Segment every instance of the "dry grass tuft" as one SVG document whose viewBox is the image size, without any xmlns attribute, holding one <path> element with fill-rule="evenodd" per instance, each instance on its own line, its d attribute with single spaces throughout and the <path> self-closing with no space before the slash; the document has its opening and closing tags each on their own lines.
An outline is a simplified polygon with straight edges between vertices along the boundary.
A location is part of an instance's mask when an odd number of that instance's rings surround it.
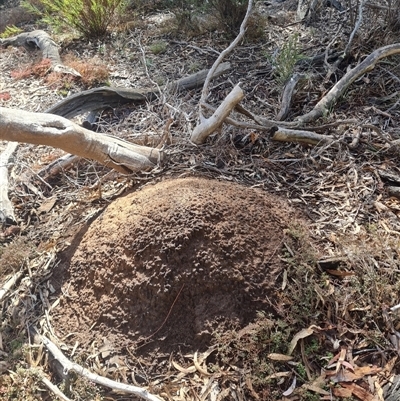
<svg viewBox="0 0 400 401">
<path fill-rule="evenodd" d="M 99 59 L 94 57 L 94 58 L 84 61 L 79 59 L 71 54 L 67 54 L 63 62 L 68 66 L 78 71 L 81 75 L 80 82 L 86 87 L 92 87 L 96 85 L 103 84 L 108 84 L 109 75 L 109 71 L 106 65 Z"/>
<path fill-rule="evenodd" d="M 26 67 L 21 68 L 17 70 L 11 71 L 11 77 L 17 80 L 26 79 L 33 77 L 36 78 L 42 78 L 46 76 L 51 70 L 51 61 L 48 59 L 43 59 L 37 63 L 33 63 Z"/>
<path fill-rule="evenodd" d="M 25 261 L 33 255 L 33 246 L 22 238 L 18 238 L 11 243 L 6 246 L 0 244 L 0 275 L 4 275 L 19 270 L 23 266 Z"/>
</svg>

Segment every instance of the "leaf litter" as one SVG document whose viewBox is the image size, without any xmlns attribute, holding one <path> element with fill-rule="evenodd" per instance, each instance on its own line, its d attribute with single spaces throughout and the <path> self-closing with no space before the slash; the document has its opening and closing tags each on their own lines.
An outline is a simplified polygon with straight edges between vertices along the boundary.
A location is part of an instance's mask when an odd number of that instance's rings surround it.
<svg viewBox="0 0 400 401">
<path fill-rule="evenodd" d="M 363 127 L 359 146 L 353 150 L 341 145 L 337 150 L 327 147 L 316 149 L 297 145 L 272 143 L 262 134 L 240 148 L 234 145 L 242 133 L 231 127 L 224 128 L 223 135 L 214 137 L 207 146 L 200 149 L 188 146 L 184 140 L 194 123 L 197 94 L 181 98 L 171 94 L 162 102 L 146 105 L 135 110 L 127 108 L 102 114 L 100 128 L 116 135 L 153 144 L 162 136 L 165 118 L 173 117 L 170 163 L 149 175 L 103 178 L 109 172 L 94 163 L 84 161 L 45 184 L 35 175 L 45 163 L 62 155 L 61 151 L 21 144 L 11 174 L 12 184 L 10 190 L 15 205 L 22 234 L 37 247 L 37 253 L 25 259 L 18 270 L 3 276 L 2 353 L 4 368 L 16 372 L 2 375 L 2 386 L 18 382 L 17 365 L 27 368 L 40 366 L 47 376 L 51 371 L 46 353 L 32 345 L 26 360 L 19 353 L 17 338 L 31 324 L 38 326 L 43 333 L 54 338 L 61 349 L 72 358 L 85 360 L 88 368 L 121 381 L 145 384 L 167 399 L 280 399 L 297 377 L 289 399 L 306 399 L 305 392 L 318 393 L 321 399 L 355 397 L 359 399 L 383 399 L 385 393 L 395 392 L 398 367 L 398 315 L 391 308 L 398 303 L 399 199 L 387 195 L 386 188 L 395 182 L 381 171 L 395 175 L 399 173 L 397 149 L 387 143 L 398 138 L 396 127 L 399 113 L 394 109 L 382 112 L 363 103 L 379 86 L 369 85 L 345 102 L 329 117 L 333 120 L 344 117 L 348 108 L 352 108 L 352 116 L 380 127 L 381 133 Z M 69 247 L 76 247 L 90 224 L 116 196 L 126 190 L 139 190 L 143 184 L 167 177 L 194 173 L 260 188 L 287 199 L 291 206 L 301 209 L 310 217 L 309 227 L 314 245 L 294 229 L 289 229 L 286 249 L 278 249 L 278 255 L 285 263 L 286 278 L 280 282 L 273 301 L 274 316 L 262 315 L 245 327 L 216 334 L 217 344 L 205 358 L 207 351 L 182 355 L 175 354 L 147 359 L 133 353 L 132 361 L 109 348 L 106 337 L 102 343 L 83 344 L 73 340 L 74 332 L 57 339 L 50 314 L 60 306 L 51 277 Z M 278 92 L 272 81 L 258 79 L 260 70 L 270 65 L 257 52 L 271 51 L 259 45 L 241 47 L 231 58 L 238 68 L 231 75 L 234 80 L 243 59 L 259 63 L 260 67 L 248 72 L 243 84 L 249 94 L 246 100 L 254 108 L 262 99 L 274 107 L 260 109 L 258 114 L 273 118 L 278 105 L 273 94 Z M 6 73 L 1 79 L 2 105 L 36 111 L 44 110 L 63 97 L 36 78 L 16 82 Z M 180 42 L 151 60 L 150 75 L 161 70 L 169 80 L 181 76 L 189 64 L 199 63 L 206 67 L 214 54 L 200 59 L 195 49 Z M 141 69 L 135 70 L 119 58 L 113 76 L 117 85 L 141 87 L 146 84 L 146 76 Z M 30 61 L 30 55 L 20 49 L 1 50 L 1 71 L 10 71 L 14 65 Z M 396 83 L 381 68 L 370 76 L 389 92 L 396 91 Z M 213 102 L 223 97 L 229 83 L 222 78 L 213 91 Z M 352 140 L 357 133 L 345 127 L 332 132 L 342 141 Z M 301 106 L 302 98 L 318 93 L 310 82 L 310 90 L 301 92 L 293 107 L 294 114 Z M 272 364 L 262 367 L 264 355 L 290 355 L 294 360 L 277 357 Z M 283 38 L 287 31 L 275 25 L 269 33 L 271 40 Z M 319 269 L 312 259 L 325 260 L 332 258 L 330 269 Z M 3 246 L 12 247 L 12 239 L 4 235 Z M 199 48 L 209 45 L 201 40 L 190 42 Z M 95 46 L 86 50 L 87 54 L 97 53 Z M 177 48 L 181 51 L 182 60 L 176 61 Z M 330 17 L 326 25 L 335 25 L 335 19 Z M 122 38 L 129 44 L 133 39 L 129 35 Z M 309 332 L 313 324 L 318 325 L 318 331 Z M 68 297 L 68 286 L 63 294 Z"/>
</svg>

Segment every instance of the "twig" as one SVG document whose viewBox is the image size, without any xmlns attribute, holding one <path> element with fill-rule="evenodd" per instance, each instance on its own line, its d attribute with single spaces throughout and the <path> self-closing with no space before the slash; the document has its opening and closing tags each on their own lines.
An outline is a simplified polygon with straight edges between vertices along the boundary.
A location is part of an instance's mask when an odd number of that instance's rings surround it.
<svg viewBox="0 0 400 401">
<path fill-rule="evenodd" d="M 209 88 L 210 82 L 217 68 L 224 58 L 232 52 L 232 51 L 244 36 L 247 23 L 249 17 L 251 13 L 252 8 L 253 0 L 249 0 L 247 9 L 246 14 L 241 24 L 239 33 L 232 43 L 228 47 L 222 51 L 208 73 L 206 79 L 204 83 L 199 105 L 200 115 L 200 120 L 202 117 L 201 109 L 202 103 L 206 103 L 209 93 Z"/>
<path fill-rule="evenodd" d="M 61 392 L 61 390 L 48 379 L 46 377 L 42 376 L 41 379 L 43 383 L 47 386 L 49 390 L 53 392 L 55 396 L 56 396 L 63 401 L 71 401 L 71 399 Z"/>
<path fill-rule="evenodd" d="M 345 58 L 348 54 L 353 41 L 354 37 L 360 26 L 362 22 L 363 16 L 363 11 L 366 0 L 362 0 L 359 4 L 358 18 L 353 30 L 351 34 L 347 45 L 344 51 L 344 56 Z"/>
<path fill-rule="evenodd" d="M 173 308 L 177 301 L 184 287 L 184 285 L 183 283 L 170 308 L 164 320 L 160 326 L 157 330 L 147 337 L 142 340 L 145 341 L 146 341 L 151 338 L 159 332 L 163 327 L 167 321 L 173 309 Z"/>
<path fill-rule="evenodd" d="M 333 73 L 336 71 L 340 63 L 348 56 L 354 37 L 360 26 L 362 22 L 364 5 L 366 0 L 364 0 L 360 2 L 359 7 L 358 18 L 352 32 L 351 32 L 349 40 L 343 52 L 329 69 L 329 70 L 325 78 L 324 83 L 328 82 Z M 328 45 L 329 46 L 330 46 L 332 42 Z M 336 39 L 335 37 L 334 40 Z"/>
<path fill-rule="evenodd" d="M 231 117 L 226 117 L 224 121 L 226 123 L 236 127 L 246 129 L 250 129 L 264 131 L 269 131 L 272 127 L 276 125 L 277 123 L 271 121 L 271 125 L 262 125 L 243 122 L 240 122 L 236 120 Z M 211 111 L 215 112 L 216 108 L 206 103 L 202 105 Z M 235 110 L 236 110 L 239 105 L 238 104 L 235 108 Z M 242 111 L 238 109 L 237 111 Z"/>
<path fill-rule="evenodd" d="M 76 363 L 72 362 L 67 358 L 64 355 L 53 342 L 46 337 L 36 333 L 40 340 L 57 361 L 61 364 L 64 370 L 64 374 L 67 375 L 70 370 L 85 378 L 95 383 L 109 388 L 138 396 L 149 401 L 159 401 L 163 400 L 157 396 L 150 393 L 145 389 L 136 386 L 125 384 L 103 377 L 91 372 L 87 369 Z"/>
</svg>

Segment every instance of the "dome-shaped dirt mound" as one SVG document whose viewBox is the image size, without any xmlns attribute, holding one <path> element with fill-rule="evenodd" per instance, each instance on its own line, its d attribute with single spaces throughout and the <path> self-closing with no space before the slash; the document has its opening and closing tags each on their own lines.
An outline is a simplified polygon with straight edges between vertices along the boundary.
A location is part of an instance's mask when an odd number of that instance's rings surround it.
<svg viewBox="0 0 400 401">
<path fill-rule="evenodd" d="M 254 318 L 258 309 L 267 310 L 269 293 L 281 269 L 279 255 L 285 228 L 294 222 L 295 215 L 284 201 L 258 190 L 230 183 L 198 178 L 169 180 L 153 185 L 114 201 L 89 228 L 71 260 L 63 282 L 61 306 L 54 318 L 54 326 L 59 336 L 75 332 L 80 343 L 108 337 L 118 347 L 150 336 L 154 345 L 162 338 L 163 350 L 169 352 L 178 347 L 201 348 L 207 344 L 213 329 L 239 324 L 244 325 Z"/>
</svg>

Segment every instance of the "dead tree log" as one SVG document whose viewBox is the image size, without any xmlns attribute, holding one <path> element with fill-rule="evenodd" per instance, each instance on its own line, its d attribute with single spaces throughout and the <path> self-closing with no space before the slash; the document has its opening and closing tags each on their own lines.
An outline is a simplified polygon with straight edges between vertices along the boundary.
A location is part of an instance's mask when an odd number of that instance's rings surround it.
<svg viewBox="0 0 400 401">
<path fill-rule="evenodd" d="M 80 74 L 75 70 L 62 64 L 57 45 L 45 31 L 41 30 L 35 30 L 35 31 L 24 33 L 11 37 L 3 39 L 0 39 L 0 45 L 7 47 L 8 46 L 22 46 L 28 50 L 32 50 L 37 47 L 41 50 L 43 59 L 49 59 L 51 63 L 52 69 L 56 72 L 71 74 L 75 76 L 80 76 Z"/>
<path fill-rule="evenodd" d="M 79 156 L 96 160 L 102 164 L 126 174 L 134 171 L 147 170 L 155 166 L 162 157 L 162 152 L 157 149 L 133 144 L 128 142 L 105 134 L 95 133 L 84 128 L 62 117 L 44 113 L 36 113 L 0 107 L 0 139 L 11 141 L 46 145 L 61 149 Z"/>
<path fill-rule="evenodd" d="M 103 87 L 87 90 L 73 95 L 63 100 L 54 106 L 44 112 L 54 114 L 68 118 L 74 117 L 83 113 L 108 107 L 115 108 L 123 104 L 130 103 L 140 104 L 146 101 L 154 100 L 160 93 L 160 91 L 168 91 L 177 92 L 194 89 L 202 86 L 210 70 L 203 70 L 184 78 L 183 78 L 161 87 L 156 88 L 137 89 L 110 87 Z M 213 80 L 226 72 L 230 69 L 230 63 L 227 62 L 220 65 L 216 70 L 212 76 Z"/>
</svg>

